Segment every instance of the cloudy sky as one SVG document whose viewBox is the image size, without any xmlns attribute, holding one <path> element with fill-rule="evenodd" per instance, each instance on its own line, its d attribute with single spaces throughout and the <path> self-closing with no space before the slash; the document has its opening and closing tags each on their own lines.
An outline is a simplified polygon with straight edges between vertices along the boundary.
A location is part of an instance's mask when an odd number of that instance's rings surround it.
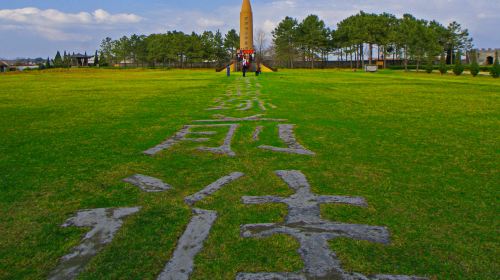
<svg viewBox="0 0 500 280">
<path fill-rule="evenodd" d="M 24 57 L 53 56 L 58 49 L 79 52 L 94 52 L 103 38 L 109 36 L 115 38 L 120 36 L 134 34 L 148 34 L 176 30 L 187 32 L 219 29 L 224 32 L 232 28 L 238 29 L 241 0 L 70 0 L 0 0 L 0 57 L 7 58 Z M 500 47 L 500 0 L 306 0 L 252 0 L 255 20 L 255 28 L 270 32 L 280 20 L 287 16 L 292 16 L 301 19 L 310 14 L 317 14 L 331 27 L 335 27 L 340 20 L 361 10 L 376 13 L 387 12 L 400 16 L 405 13 L 410 13 L 420 18 L 435 19 L 445 24 L 456 20 L 469 30 L 474 39 L 475 46 L 481 48 Z"/>
</svg>

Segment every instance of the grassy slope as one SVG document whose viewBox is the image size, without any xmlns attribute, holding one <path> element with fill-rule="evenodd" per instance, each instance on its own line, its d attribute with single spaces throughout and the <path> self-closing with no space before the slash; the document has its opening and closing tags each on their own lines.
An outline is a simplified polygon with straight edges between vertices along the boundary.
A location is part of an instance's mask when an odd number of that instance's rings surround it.
<svg viewBox="0 0 500 280">
<path fill-rule="evenodd" d="M 251 143 L 250 138 L 254 125 L 245 124 L 238 132 L 232 146 L 239 157 L 229 158 L 194 151 L 184 144 L 155 158 L 145 157 L 140 152 L 155 145 L 192 120 L 209 117 L 211 113 L 203 110 L 230 85 L 240 82 L 235 76 L 228 80 L 212 72 L 192 71 L 119 71 L 105 70 L 1 76 L 0 105 L 0 279 L 43 278 L 69 249 L 77 244 L 85 230 L 59 227 L 62 222 L 80 209 L 106 207 L 144 206 L 143 211 L 129 219 L 110 246 L 92 261 L 82 279 L 154 279 L 168 260 L 191 215 L 182 199 L 231 171 L 242 171 L 248 175 L 197 206 L 218 211 L 219 217 L 202 252 L 197 258 L 194 279 L 219 278 L 232 280 L 238 271 L 291 271 L 301 269 L 302 263 L 296 252 L 297 243 L 285 235 L 263 240 L 239 238 L 239 224 L 281 221 L 287 210 L 283 205 L 244 206 L 240 201 L 242 195 L 287 195 L 291 192 L 272 172 L 279 169 L 298 169 L 306 173 L 316 193 L 364 196 L 371 206 L 366 209 L 342 206 L 323 206 L 324 218 L 337 221 L 387 226 L 392 233 L 393 245 L 383 246 L 349 240 L 335 240 L 330 243 L 348 268 L 363 273 L 391 273 L 435 276 L 439 279 L 494 279 L 500 271 L 498 264 L 498 211 L 500 95 L 500 82 L 487 77 L 475 78 L 386 72 L 373 74 L 326 71 L 284 71 L 259 77 L 263 90 L 277 107 L 267 116 L 285 118 L 298 125 L 296 132 L 302 144 L 319 154 L 313 158 L 273 153 L 256 149 L 259 144 L 277 144 L 277 129 L 267 124 L 260 143 Z M 161 194 L 147 194 L 119 181 L 135 172 L 161 178 L 175 187 L 173 191 Z"/>
</svg>

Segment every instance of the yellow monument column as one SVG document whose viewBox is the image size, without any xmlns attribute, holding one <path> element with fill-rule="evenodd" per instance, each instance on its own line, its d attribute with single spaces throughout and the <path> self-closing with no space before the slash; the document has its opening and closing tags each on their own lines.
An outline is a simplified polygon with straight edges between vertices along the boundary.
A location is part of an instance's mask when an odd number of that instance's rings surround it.
<svg viewBox="0 0 500 280">
<path fill-rule="evenodd" d="M 251 5 L 249 0 L 243 0 L 242 7 L 240 15 L 240 50 L 253 50 L 253 14 Z"/>
</svg>

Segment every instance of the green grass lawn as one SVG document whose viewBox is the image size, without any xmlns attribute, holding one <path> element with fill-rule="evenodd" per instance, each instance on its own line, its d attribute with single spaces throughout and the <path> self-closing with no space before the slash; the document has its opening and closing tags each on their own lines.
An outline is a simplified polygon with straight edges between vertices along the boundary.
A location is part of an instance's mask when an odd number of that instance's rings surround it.
<svg viewBox="0 0 500 280">
<path fill-rule="evenodd" d="M 316 194 L 362 196 L 368 201 L 368 208 L 324 204 L 321 215 L 326 220 L 384 226 L 390 230 L 392 243 L 388 246 L 341 238 L 329 243 L 341 260 L 345 269 L 366 274 L 398 274 L 427 276 L 433 279 L 497 279 L 500 272 L 499 258 L 500 116 L 500 80 L 489 77 L 460 77 L 384 71 L 374 74 L 333 71 L 287 71 L 265 74 L 258 78 L 263 95 L 278 108 L 268 111 L 265 117 L 284 118 L 296 126 L 295 133 L 300 143 L 317 154 L 313 157 L 283 154 L 257 149 L 260 144 L 280 145 L 276 123 L 242 123 L 233 141 L 234 158 L 195 150 L 197 143 L 183 143 L 154 157 L 144 156 L 142 152 L 158 144 L 194 120 L 210 118 L 217 113 L 238 117 L 258 114 L 259 110 L 221 112 L 205 111 L 228 89 L 245 84 L 240 76 L 228 78 L 212 71 L 102 70 L 74 70 L 65 72 L 39 72 L 0 75 L 0 279 L 43 279 L 80 240 L 87 229 L 59 226 L 81 209 L 142 206 L 142 210 L 127 219 L 111 244 L 90 262 L 80 279 L 156 279 L 170 257 L 191 216 L 191 212 L 182 199 L 235 170 L 247 175 L 197 204 L 198 208 L 216 210 L 219 214 L 202 251 L 196 258 L 192 279 L 234 279 L 238 272 L 260 272 L 299 271 L 304 264 L 297 253 L 298 243 L 290 237 L 281 235 L 260 239 L 240 238 L 240 224 L 281 222 L 287 212 L 286 205 L 243 205 L 241 196 L 291 195 L 289 188 L 273 174 L 275 170 L 302 170 Z M 121 180 L 137 173 L 159 178 L 175 187 L 170 192 L 145 193 Z M 251 137 L 256 124 L 265 126 L 260 142 L 252 142 Z M 214 145 L 222 141 L 220 137 L 208 143 Z"/>
</svg>

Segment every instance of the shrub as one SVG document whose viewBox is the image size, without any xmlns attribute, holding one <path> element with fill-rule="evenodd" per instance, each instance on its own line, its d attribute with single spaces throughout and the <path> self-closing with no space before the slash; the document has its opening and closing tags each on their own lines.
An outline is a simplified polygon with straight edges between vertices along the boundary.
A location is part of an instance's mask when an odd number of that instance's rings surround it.
<svg viewBox="0 0 500 280">
<path fill-rule="evenodd" d="M 491 69 L 490 73 L 493 78 L 498 78 L 500 74 L 500 66 L 498 56 L 498 50 L 495 55 L 495 61 L 492 68 Z"/>
<path fill-rule="evenodd" d="M 461 59 L 461 55 L 460 50 L 457 54 L 456 60 L 455 61 L 455 65 L 453 69 L 454 74 L 458 76 L 462 74 L 464 71 L 464 65 L 463 67 Z"/>
<path fill-rule="evenodd" d="M 475 51 L 471 53 L 471 56 L 472 62 L 470 66 L 470 71 L 473 77 L 475 77 L 479 74 L 480 70 L 480 67 L 477 61 L 477 54 Z"/>
<path fill-rule="evenodd" d="M 427 60 L 427 65 L 426 63 L 425 71 L 429 74 L 431 74 L 433 72 L 434 68 L 434 59 L 431 57 L 430 56 Z"/>
<path fill-rule="evenodd" d="M 479 64 L 477 62 L 473 62 L 470 67 L 470 71 L 472 75 L 473 76 L 475 77 L 479 74 L 480 70 Z"/>
</svg>

